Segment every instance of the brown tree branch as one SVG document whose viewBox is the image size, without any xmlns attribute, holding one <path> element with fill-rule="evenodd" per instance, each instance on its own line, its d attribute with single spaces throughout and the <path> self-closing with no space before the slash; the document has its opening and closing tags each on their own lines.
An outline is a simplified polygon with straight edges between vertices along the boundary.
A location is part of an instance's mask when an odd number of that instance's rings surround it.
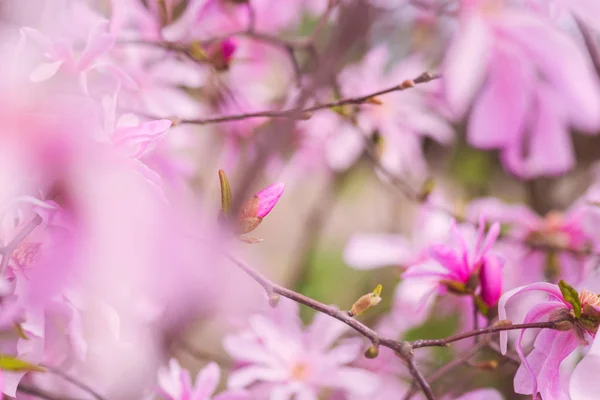
<svg viewBox="0 0 600 400">
<path fill-rule="evenodd" d="M 468 338 L 486 334 L 499 332 L 503 331 L 524 329 L 537 328 L 544 328 L 555 329 L 558 323 L 566 321 L 568 319 L 559 319 L 545 322 L 541 322 L 518 324 L 513 324 L 508 321 L 508 324 L 498 323 L 491 326 L 454 335 L 442 339 L 424 340 L 417 340 L 410 343 L 413 349 L 425 347 L 431 347 L 435 346 L 442 347 L 454 342 Z"/>
<path fill-rule="evenodd" d="M 282 296 L 309 307 L 317 311 L 330 316 L 344 323 L 352 328 L 360 334 L 370 340 L 374 346 L 383 346 L 392 349 L 406 364 L 411 374 L 420 387 L 428 400 L 435 400 L 428 383 L 418 369 L 413 360 L 412 346 L 409 342 L 403 341 L 398 341 L 391 339 L 382 337 L 376 332 L 351 316 L 348 311 L 343 311 L 336 307 L 325 304 L 279 285 L 273 282 L 251 267 L 242 260 L 228 253 L 227 258 L 262 286 L 269 297 L 269 302 L 277 302 L 277 296 Z"/>
<path fill-rule="evenodd" d="M 350 97 L 334 101 L 314 105 L 303 108 L 294 108 L 278 111 L 272 110 L 261 111 L 239 114 L 197 119 L 185 119 L 171 118 L 175 124 L 185 124 L 204 125 L 228 122 L 256 118 L 281 118 L 304 119 L 310 118 L 312 113 L 319 110 L 335 108 L 347 105 L 358 105 L 366 103 L 373 98 L 394 92 L 402 91 L 413 87 L 418 84 L 426 83 L 441 77 L 439 75 L 426 72 L 413 79 L 406 80 L 400 84 L 364 95 L 354 97 Z M 147 118 L 160 119 L 161 117 L 145 115 Z"/>
</svg>

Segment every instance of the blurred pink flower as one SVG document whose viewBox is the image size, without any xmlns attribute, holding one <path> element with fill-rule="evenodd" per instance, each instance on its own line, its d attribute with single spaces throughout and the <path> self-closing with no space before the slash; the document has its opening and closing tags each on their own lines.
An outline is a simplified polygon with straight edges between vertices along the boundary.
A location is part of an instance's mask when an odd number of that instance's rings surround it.
<svg viewBox="0 0 600 400">
<path fill-rule="evenodd" d="M 442 144 L 447 144 L 452 141 L 454 133 L 450 124 L 433 110 L 433 104 L 429 102 L 423 88 L 418 87 L 403 91 L 390 93 L 379 99 L 382 104 L 362 104 L 356 116 L 358 126 L 364 134 L 371 135 L 376 132 L 382 137 L 382 146 L 381 161 L 389 170 L 405 175 L 412 174 L 421 179 L 427 167 L 421 149 L 423 137 L 428 137 Z M 391 71 L 386 72 L 386 67 L 391 58 L 385 46 L 379 46 L 369 51 L 360 64 L 347 67 L 341 73 L 339 79 L 343 96 L 358 96 L 397 85 L 406 80 L 413 79 L 427 71 L 427 65 L 417 56 L 411 56 L 395 65 Z M 433 82 L 427 85 L 436 85 Z"/>
<path fill-rule="evenodd" d="M 34 82 L 44 81 L 51 78 L 61 69 L 70 74 L 79 76 L 83 90 L 87 92 L 87 79 L 86 72 L 93 68 L 100 63 L 99 59 L 107 53 L 113 45 L 115 40 L 114 36 L 108 33 L 108 22 L 81 4 L 76 4 L 62 11 L 64 18 L 78 19 L 82 21 L 87 21 L 88 26 L 76 24 L 76 28 L 63 26 L 56 23 L 50 28 L 48 34 L 30 27 L 21 28 L 23 33 L 40 47 L 42 53 L 49 60 L 38 65 L 30 75 L 30 79 Z M 83 51 L 79 55 L 77 49 L 81 44 L 82 40 L 86 45 Z M 71 22 L 62 21 L 67 24 Z"/>
<path fill-rule="evenodd" d="M 420 210 L 414 221 L 410 239 L 400 234 L 356 234 L 351 237 L 345 248 L 343 256 L 344 260 L 350 267 L 361 270 L 378 268 L 388 266 L 394 266 L 402 268 L 423 262 L 429 258 L 429 246 L 433 243 L 443 243 L 449 240 L 449 231 L 453 220 L 448 214 L 426 203 Z M 395 290 L 392 316 L 397 329 L 404 330 L 424 322 L 433 303 L 432 293 L 436 291 L 438 285 L 434 282 L 418 281 L 411 280 L 399 282 Z M 438 204 L 445 202 L 437 193 L 433 193 L 429 200 Z"/>
<path fill-rule="evenodd" d="M 505 227 L 508 238 L 506 242 L 507 247 L 505 251 L 517 270 L 513 272 L 520 277 L 521 284 L 544 279 L 553 282 L 563 279 L 569 282 L 580 283 L 588 273 L 587 262 L 590 258 L 583 254 L 585 250 L 596 246 L 595 232 L 591 230 L 589 221 L 592 211 L 583 199 L 578 201 L 563 213 L 555 211 L 549 212 L 545 217 L 541 217 L 525 205 L 515 204 L 507 204 L 495 198 L 482 198 L 469 203 L 468 214 L 472 217 L 483 214 L 501 223 Z M 521 244 L 528 243 L 540 246 L 552 246 L 566 251 L 556 251 L 552 253 L 547 250 L 540 250 Z M 527 265 L 526 270 L 520 267 Z"/>
<path fill-rule="evenodd" d="M 223 344 L 226 350 L 241 366 L 230 373 L 228 384 L 231 389 L 249 388 L 260 398 L 290 399 L 294 396 L 307 400 L 311 399 L 316 400 L 322 389 L 338 389 L 348 394 L 363 395 L 373 393 L 379 383 L 376 375 L 363 369 L 348 365 L 361 357 L 363 350 L 363 340 L 359 338 L 346 339 L 334 345 L 341 335 L 348 331 L 348 326 L 326 315 L 317 313 L 310 327 L 304 330 L 298 316 L 298 304 L 282 298 L 272 319 L 262 315 L 254 315 L 249 318 L 249 326 L 247 330 L 226 337 Z"/>
<path fill-rule="evenodd" d="M 458 228 L 456 223 L 452 223 L 450 240 L 454 245 L 442 244 L 434 244 L 429 247 L 429 258 L 411 266 L 403 273 L 403 279 L 411 279 L 416 278 L 436 281 L 441 287 L 449 290 L 462 292 L 466 294 L 478 294 L 489 307 L 496 304 L 502 292 L 502 260 L 496 256 L 489 253 L 497 239 L 500 231 L 499 223 L 493 223 L 486 234 L 486 225 L 482 217 L 474 241 L 472 235 L 466 236 Z M 467 237 L 471 243 L 468 245 Z"/>
<path fill-rule="evenodd" d="M 570 317 L 568 322 L 572 329 L 563 330 L 543 329 L 536 338 L 533 351 L 525 357 L 521 344 L 526 330 L 522 330 L 516 342 L 516 350 L 522 363 L 514 379 L 515 392 L 523 394 L 532 394 L 541 393 L 542 398 L 547 400 L 565 398 L 565 388 L 561 387 L 559 368 L 562 361 L 576 349 L 580 343 L 585 343 L 587 339 L 592 338 L 596 335 L 597 321 L 595 327 L 585 323 L 589 306 L 595 314 L 600 312 L 600 297 L 583 289 L 579 294 L 579 300 L 581 304 L 581 322 L 573 313 L 573 305 L 566 301 L 557 285 L 541 282 L 517 288 L 503 294 L 498 305 L 499 320 L 507 319 L 506 305 L 516 296 L 531 291 L 540 291 L 548 294 L 548 300 L 534 306 L 528 312 L 524 319 L 523 323 L 537 322 L 543 319 L 549 320 Z M 507 352 L 508 333 L 504 330 L 500 335 L 500 346 L 503 354 Z"/>
<path fill-rule="evenodd" d="M 575 161 L 568 130 L 570 126 L 584 132 L 595 133 L 600 129 L 600 91 L 598 80 L 583 52 L 574 41 L 537 15 L 495 0 L 464 0 L 460 12 L 460 26 L 445 57 L 443 76 L 444 93 L 448 103 L 458 118 L 462 117 L 473 102 L 468 128 L 468 142 L 476 147 L 486 149 L 500 149 L 503 165 L 512 173 L 522 178 L 530 178 L 542 175 L 557 175 L 571 169 Z M 469 66 L 470 72 L 465 74 L 465 66 Z"/>
<path fill-rule="evenodd" d="M 569 17 L 575 16 L 582 19 L 587 24 L 597 30 L 600 30 L 600 22 L 593 16 L 600 15 L 600 3 L 594 0 L 526 0 L 525 3 L 535 11 L 554 20 L 562 16 Z"/>
<path fill-rule="evenodd" d="M 199 371 L 196 377 L 194 384 L 192 384 L 189 371 L 182 369 L 177 360 L 173 358 L 169 361 L 168 368 L 162 367 L 158 372 L 158 378 L 159 392 L 168 400 L 251 400 L 248 393 L 240 390 L 228 391 L 223 392 L 213 397 L 213 395 L 219 383 L 220 377 L 220 372 L 219 367 L 216 363 L 212 362 Z"/>
</svg>

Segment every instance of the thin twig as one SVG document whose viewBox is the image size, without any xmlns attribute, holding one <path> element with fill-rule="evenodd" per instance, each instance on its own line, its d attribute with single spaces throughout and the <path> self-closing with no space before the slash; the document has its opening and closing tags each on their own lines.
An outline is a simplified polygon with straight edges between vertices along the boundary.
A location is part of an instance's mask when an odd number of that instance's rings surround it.
<svg viewBox="0 0 600 400">
<path fill-rule="evenodd" d="M 425 347 L 431 347 L 435 346 L 440 347 L 446 346 L 451 343 L 472 337 L 492 333 L 504 331 L 535 328 L 544 328 L 555 329 L 558 323 L 566 321 L 566 319 L 560 319 L 551 321 L 519 324 L 498 324 L 488 327 L 453 335 L 443 339 L 423 340 L 418 340 L 411 342 L 412 347 L 413 349 Z"/>
<path fill-rule="evenodd" d="M 425 72 L 414 79 L 405 81 L 397 85 L 381 90 L 364 95 L 354 97 L 350 97 L 334 101 L 314 105 L 300 109 L 294 108 L 283 110 L 268 110 L 239 114 L 197 119 L 184 119 L 172 118 L 176 124 L 185 124 L 204 125 L 220 123 L 257 118 L 282 118 L 305 119 L 310 118 L 313 112 L 324 109 L 329 109 L 353 104 L 358 105 L 365 103 L 374 97 L 380 96 L 394 92 L 402 91 L 411 88 L 416 85 L 426 83 L 440 78 L 440 75 Z M 147 118 L 159 119 L 162 117 L 150 116 L 146 115 Z"/>
<path fill-rule="evenodd" d="M 423 392 L 423 393 L 428 400 L 434 400 L 435 398 L 428 382 L 416 366 L 412 357 L 407 361 L 407 366 L 411 374 L 418 384 Z"/>
<path fill-rule="evenodd" d="M 283 296 L 296 302 L 307 306 L 341 321 L 371 341 L 374 346 L 383 346 L 392 349 L 396 355 L 405 361 L 413 377 L 420 385 L 428 400 L 434 400 L 430 387 L 414 363 L 412 349 L 409 342 L 380 337 L 378 333 L 374 331 L 359 321 L 350 316 L 349 312 L 341 310 L 337 307 L 326 305 L 313 299 L 279 285 L 271 281 L 240 259 L 228 253 L 227 257 L 235 264 L 263 287 L 270 299 L 270 301 L 275 300 L 277 295 Z"/>
</svg>

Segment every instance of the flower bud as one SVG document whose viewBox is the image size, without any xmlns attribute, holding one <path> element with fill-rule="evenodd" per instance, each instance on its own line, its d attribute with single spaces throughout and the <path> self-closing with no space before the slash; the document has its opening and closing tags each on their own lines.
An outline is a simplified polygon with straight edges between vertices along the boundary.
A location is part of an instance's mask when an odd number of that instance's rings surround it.
<svg viewBox="0 0 600 400">
<path fill-rule="evenodd" d="M 399 86 L 400 89 L 406 89 L 411 88 L 415 86 L 415 82 L 412 80 L 404 80 Z"/>
<path fill-rule="evenodd" d="M 513 325 L 512 321 L 505 319 L 501 320 L 499 320 L 495 322 L 492 326 L 495 327 L 508 327 Z"/>
<path fill-rule="evenodd" d="M 273 308 L 277 307 L 278 304 L 280 299 L 280 296 L 276 294 L 271 294 L 269 297 L 269 305 Z"/>
<path fill-rule="evenodd" d="M 208 59 L 208 55 L 203 48 L 201 43 L 197 41 L 193 41 L 190 45 L 187 51 L 187 54 L 194 60 L 201 62 L 206 62 Z"/>
<path fill-rule="evenodd" d="M 435 180 L 432 178 L 428 178 L 422 183 L 421 188 L 419 195 L 419 200 L 423 202 L 427 200 L 433 191 L 435 187 Z"/>
<path fill-rule="evenodd" d="M 499 364 L 497 360 L 488 360 L 486 361 L 478 362 L 473 365 L 474 367 L 482 370 L 486 370 L 491 371 L 489 370 L 494 370 L 497 368 Z"/>
<path fill-rule="evenodd" d="M 224 171 L 220 169 L 218 172 L 220 184 L 221 192 L 221 210 L 223 214 L 227 214 L 230 209 L 232 200 L 232 196 L 230 187 L 228 179 Z"/>
<path fill-rule="evenodd" d="M 357 316 L 365 311 L 370 308 L 377 305 L 381 300 L 380 294 L 382 290 L 382 286 L 380 283 L 372 292 L 364 295 L 359 298 L 353 305 L 350 312 L 352 316 Z"/>
<path fill-rule="evenodd" d="M 211 47 L 208 53 L 208 59 L 212 66 L 218 71 L 226 71 L 228 70 L 235 51 L 237 46 L 232 39 L 226 39 L 222 41 Z"/>
<path fill-rule="evenodd" d="M 553 329 L 560 331 L 570 331 L 573 327 L 574 325 L 572 321 L 566 320 L 558 322 L 555 324 Z"/>
<path fill-rule="evenodd" d="M 364 354 L 366 358 L 373 359 L 377 357 L 379 353 L 379 346 L 373 345 L 371 345 L 365 352 Z"/>
<path fill-rule="evenodd" d="M 375 105 L 382 105 L 383 103 L 381 99 L 377 97 L 370 97 L 365 100 L 365 103 Z"/>
<path fill-rule="evenodd" d="M 258 192 L 245 202 L 240 212 L 239 221 L 240 234 L 244 234 L 252 231 L 258 227 L 262 221 L 262 220 L 274 207 L 283 193 L 284 189 L 284 183 L 276 183 Z"/>
</svg>

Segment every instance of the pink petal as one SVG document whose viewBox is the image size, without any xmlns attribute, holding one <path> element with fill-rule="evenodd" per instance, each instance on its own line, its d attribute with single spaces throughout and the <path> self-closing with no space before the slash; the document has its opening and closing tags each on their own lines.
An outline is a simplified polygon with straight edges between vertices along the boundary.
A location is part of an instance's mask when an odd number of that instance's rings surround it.
<svg viewBox="0 0 600 400">
<path fill-rule="evenodd" d="M 456 275 L 448 271 L 447 268 L 441 265 L 436 261 L 430 259 L 421 263 L 410 266 L 402 275 L 402 279 L 417 278 L 425 278 L 448 279 L 456 279 Z"/>
<path fill-rule="evenodd" d="M 62 60 L 51 62 L 39 64 L 31 73 L 30 76 L 30 80 L 33 82 L 41 82 L 49 79 L 53 77 L 58 71 L 63 64 Z"/>
<path fill-rule="evenodd" d="M 111 34 L 105 32 L 108 26 L 108 22 L 104 23 L 101 23 L 92 30 L 85 49 L 78 62 L 78 70 L 81 71 L 86 70 L 97 59 L 106 53 L 113 45 L 115 41 L 115 37 Z"/>
<path fill-rule="evenodd" d="M 365 396 L 373 393 L 379 387 L 380 381 L 379 377 L 375 374 L 369 371 L 358 368 L 344 367 L 337 370 L 338 371 L 333 371 L 330 378 L 333 382 L 328 386 L 336 388 L 341 388 L 353 394 Z"/>
<path fill-rule="evenodd" d="M 569 390 L 571 396 L 571 400 L 596 400 L 600 391 L 600 379 L 598 379 L 598 371 L 600 371 L 600 335 L 597 335 L 588 353 L 576 367 L 571 377 Z"/>
<path fill-rule="evenodd" d="M 258 210 L 256 216 L 259 218 L 264 218 L 273 208 L 276 204 L 283 193 L 284 189 L 284 183 L 277 183 L 272 185 L 271 185 L 255 194 L 259 198 L 259 203 Z"/>
<path fill-rule="evenodd" d="M 248 366 L 232 371 L 229 376 L 228 383 L 228 387 L 232 389 L 239 389 L 247 387 L 253 383 L 262 381 L 271 382 L 281 382 L 285 380 L 287 376 L 287 372 L 282 368 L 269 368 L 258 366 Z"/>
<path fill-rule="evenodd" d="M 456 113 L 457 117 L 464 115 L 474 95 L 484 79 L 489 60 L 491 44 L 491 34 L 483 19 L 475 15 L 463 22 L 463 26 L 455 36 L 445 57 L 443 73 L 443 85 L 446 98 L 452 110 Z"/>
<path fill-rule="evenodd" d="M 509 300 L 511 300 L 516 295 L 531 291 L 543 291 L 548 293 L 553 298 L 560 301 L 565 304 L 560 290 L 557 285 L 544 282 L 541 282 L 519 287 L 511 290 L 503 294 L 500 299 L 498 305 L 498 319 L 503 320 L 507 319 L 506 306 Z M 505 330 L 500 333 L 500 346 L 502 354 L 506 354 L 507 348 L 508 333 Z"/>
<path fill-rule="evenodd" d="M 355 127 L 345 123 L 342 123 L 335 134 L 325 143 L 325 157 L 328 165 L 335 171 L 344 171 L 354 164 L 363 152 L 365 143 L 365 139 L 360 132 L 357 131 Z"/>
<path fill-rule="evenodd" d="M 414 251 L 410 242 L 404 237 L 400 235 L 388 234 L 359 234 L 352 237 L 346 246 L 344 253 L 344 261 L 353 268 L 361 270 L 381 267 L 407 264 L 414 259 Z"/>
<path fill-rule="evenodd" d="M 469 143 L 477 148 L 488 149 L 501 148 L 515 141 L 520 132 L 525 128 L 525 117 L 531 97 L 531 82 L 535 78 L 527 62 L 521 59 L 520 54 L 507 54 L 497 51 L 492 62 L 490 62 L 488 80 L 473 107 L 469 122 L 467 137 Z"/>
<path fill-rule="evenodd" d="M 250 337 L 242 335 L 229 335 L 223 339 L 223 347 L 228 354 L 234 359 L 238 361 L 265 364 L 276 364 L 278 361 L 277 357 L 266 351 L 264 347 L 257 342 L 254 337 Z"/>
<path fill-rule="evenodd" d="M 516 350 L 523 363 L 523 366 L 530 376 L 530 380 L 532 389 L 532 393 L 537 393 L 538 381 L 538 376 L 539 371 L 535 370 L 523 353 L 522 346 L 522 340 L 526 330 L 521 330 L 516 343 Z M 544 303 L 541 303 L 533 307 L 526 316 L 523 322 L 526 323 L 536 322 L 561 306 L 561 303 L 553 302 L 548 302 Z M 540 340 L 540 348 L 545 347 L 544 343 L 541 341 L 547 338 L 547 335 L 552 335 L 550 341 L 554 340 L 554 333 L 557 331 L 542 331 L 536 340 Z M 526 386 L 525 381 L 519 380 L 520 384 Z M 517 390 L 517 381 L 515 381 L 515 390 Z"/>
<path fill-rule="evenodd" d="M 564 108 L 557 97 L 557 93 L 545 85 L 539 84 L 536 98 L 536 113 L 533 118 L 531 128 L 531 138 L 529 143 L 521 143 L 506 150 L 502 155 L 503 164 L 515 175 L 522 178 L 530 178 L 542 175 L 559 175 L 573 168 L 575 162 L 574 153 L 563 113 Z M 523 147 L 528 147 L 527 154 L 524 154 Z"/>
<path fill-rule="evenodd" d="M 503 262 L 498 257 L 492 256 L 487 256 L 484 260 L 480 274 L 481 286 L 481 294 L 482 298 L 487 305 L 492 306 L 496 305 L 502 293 L 502 272 Z"/>
<path fill-rule="evenodd" d="M 551 347 L 543 346 L 542 348 L 548 352 L 546 360 L 538 376 L 538 380 L 541 394 L 543 399 L 560 399 L 562 391 L 560 385 L 560 365 L 564 359 L 572 353 L 579 346 L 579 340 L 577 336 L 572 330 L 568 332 L 557 332 Z"/>
<path fill-rule="evenodd" d="M 468 265 L 465 265 L 464 260 L 457 255 L 454 250 L 445 245 L 432 245 L 429 250 L 430 256 L 446 269 L 449 273 L 449 275 L 454 277 L 454 279 L 460 282 L 465 282 L 469 277 L 470 271 Z"/>
<path fill-rule="evenodd" d="M 328 348 L 349 329 L 348 325 L 326 315 L 318 312 L 313 319 L 312 323 L 308 331 L 308 342 L 311 348 L 319 351 L 323 351 Z"/>
<path fill-rule="evenodd" d="M 350 363 L 360 357 L 362 353 L 364 345 L 364 341 L 361 339 L 353 338 L 344 341 L 326 353 L 326 357 L 328 361 L 332 363 L 332 365 L 342 365 Z"/>
<path fill-rule="evenodd" d="M 503 400 L 503 396 L 495 389 L 477 389 L 463 395 L 455 400 Z"/>
<path fill-rule="evenodd" d="M 499 236 L 500 232 L 500 223 L 495 222 L 490 227 L 482 245 L 480 249 L 479 256 L 484 256 L 491 248 L 497 240 Z M 485 223 L 483 219 L 480 223 L 482 227 L 485 227 Z"/>
<path fill-rule="evenodd" d="M 240 390 L 231 390 L 229 391 L 223 392 L 219 394 L 212 398 L 212 400 L 251 400 L 252 398 L 248 392 Z"/>
<path fill-rule="evenodd" d="M 190 400 L 204 400 L 209 398 L 213 394 L 219 383 L 220 377 L 220 370 L 218 366 L 215 362 L 211 362 L 201 370 L 198 373 L 194 385 L 193 395 Z"/>
<path fill-rule="evenodd" d="M 600 91 L 597 78 L 594 73 L 588 60 L 583 57 L 584 53 L 569 36 L 549 24 L 544 23 L 542 19 L 533 18 L 523 12 L 504 19 L 501 31 L 512 41 L 521 45 L 524 51 L 528 52 L 530 58 L 541 71 L 550 84 L 564 99 L 570 116 L 577 127 L 586 131 L 595 132 L 600 126 L 600 115 L 597 111 L 600 107 Z M 556 62 L 556 54 L 569 62 Z"/>
</svg>

